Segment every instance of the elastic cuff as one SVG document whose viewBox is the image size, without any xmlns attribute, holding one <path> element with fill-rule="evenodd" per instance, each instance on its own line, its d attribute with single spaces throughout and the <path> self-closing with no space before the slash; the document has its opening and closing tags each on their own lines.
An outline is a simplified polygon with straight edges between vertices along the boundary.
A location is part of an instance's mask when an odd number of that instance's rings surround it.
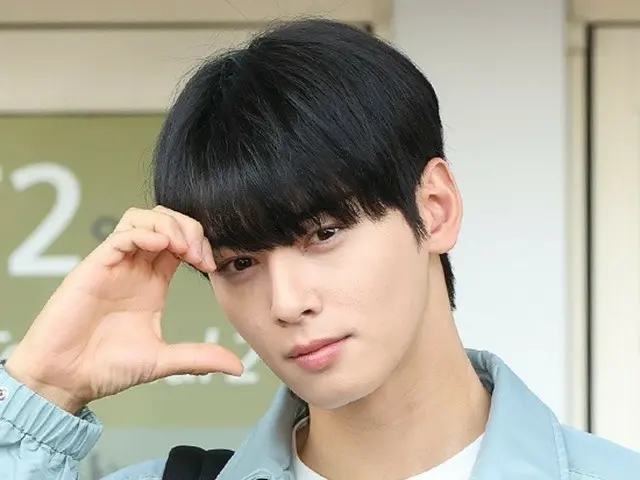
<svg viewBox="0 0 640 480">
<path fill-rule="evenodd" d="M 0 420 L 8 423 L 24 435 L 32 438 L 37 442 L 46 446 L 59 453 L 69 456 L 78 461 L 83 459 L 93 447 L 99 439 L 102 431 L 102 425 L 95 415 L 85 407 L 75 416 L 65 411 L 37 394 L 8 374 L 6 370 L 0 368 Z"/>
</svg>

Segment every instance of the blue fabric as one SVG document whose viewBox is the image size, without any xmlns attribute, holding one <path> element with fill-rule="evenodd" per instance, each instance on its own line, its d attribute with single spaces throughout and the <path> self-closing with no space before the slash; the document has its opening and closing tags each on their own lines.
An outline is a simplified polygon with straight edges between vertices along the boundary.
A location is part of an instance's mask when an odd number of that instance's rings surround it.
<svg viewBox="0 0 640 480">
<path fill-rule="evenodd" d="M 640 454 L 589 434 L 561 425 L 555 416 L 498 357 L 487 352 L 469 350 L 468 354 L 482 382 L 493 395 L 489 419 L 471 480 L 637 480 L 640 476 Z M 78 478 L 78 462 L 86 455 L 99 439 L 102 427 L 93 414 L 85 408 L 78 416 L 70 415 L 38 396 L 0 369 L 0 388 L 4 394 L 0 402 L 0 479 L 36 480 L 41 479 L 74 480 Z M 291 435 L 293 426 L 305 405 L 283 387 L 277 394 L 270 409 L 219 475 L 219 480 L 254 480 L 260 478 L 272 480 L 291 480 Z M 161 480 L 165 459 L 157 459 L 126 468 L 109 476 L 107 480 Z"/>
</svg>

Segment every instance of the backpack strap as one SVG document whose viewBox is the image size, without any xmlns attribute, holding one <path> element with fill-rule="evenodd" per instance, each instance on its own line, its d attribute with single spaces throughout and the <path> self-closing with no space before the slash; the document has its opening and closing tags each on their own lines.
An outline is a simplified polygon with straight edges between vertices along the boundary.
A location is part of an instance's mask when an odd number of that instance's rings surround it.
<svg viewBox="0 0 640 480">
<path fill-rule="evenodd" d="M 205 450 L 201 448 L 193 446 L 175 446 L 170 452 L 165 467 L 162 480 L 213 480 L 217 477 L 234 453 L 232 450 L 223 449 Z"/>
</svg>

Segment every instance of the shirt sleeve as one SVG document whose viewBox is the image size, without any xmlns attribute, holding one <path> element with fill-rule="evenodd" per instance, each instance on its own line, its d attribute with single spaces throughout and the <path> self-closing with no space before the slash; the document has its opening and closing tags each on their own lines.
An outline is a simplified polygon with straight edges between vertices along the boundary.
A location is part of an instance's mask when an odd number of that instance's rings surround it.
<svg viewBox="0 0 640 480">
<path fill-rule="evenodd" d="M 102 432 L 102 425 L 93 413 L 87 408 L 82 409 L 77 415 L 72 415 L 43 398 L 15 379 L 0 365 L 0 478 L 31 480 L 46 478 L 61 480 L 75 480 L 79 478 L 78 465 L 98 441 Z"/>
</svg>

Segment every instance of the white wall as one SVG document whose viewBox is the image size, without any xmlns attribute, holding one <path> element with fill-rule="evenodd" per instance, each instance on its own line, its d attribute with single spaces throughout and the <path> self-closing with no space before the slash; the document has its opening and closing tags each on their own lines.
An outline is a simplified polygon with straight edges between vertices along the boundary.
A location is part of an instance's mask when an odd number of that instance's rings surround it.
<svg viewBox="0 0 640 480">
<path fill-rule="evenodd" d="M 446 129 L 447 151 L 466 205 L 461 239 L 452 257 L 458 278 L 459 308 L 457 319 L 467 346 L 490 350 L 502 357 L 556 413 L 562 421 L 569 421 L 568 332 L 566 269 L 566 174 L 564 2 L 556 0 L 446 0 L 395 0 L 394 30 L 396 43 L 419 65 L 434 85 L 441 101 L 441 110 Z"/>
</svg>

